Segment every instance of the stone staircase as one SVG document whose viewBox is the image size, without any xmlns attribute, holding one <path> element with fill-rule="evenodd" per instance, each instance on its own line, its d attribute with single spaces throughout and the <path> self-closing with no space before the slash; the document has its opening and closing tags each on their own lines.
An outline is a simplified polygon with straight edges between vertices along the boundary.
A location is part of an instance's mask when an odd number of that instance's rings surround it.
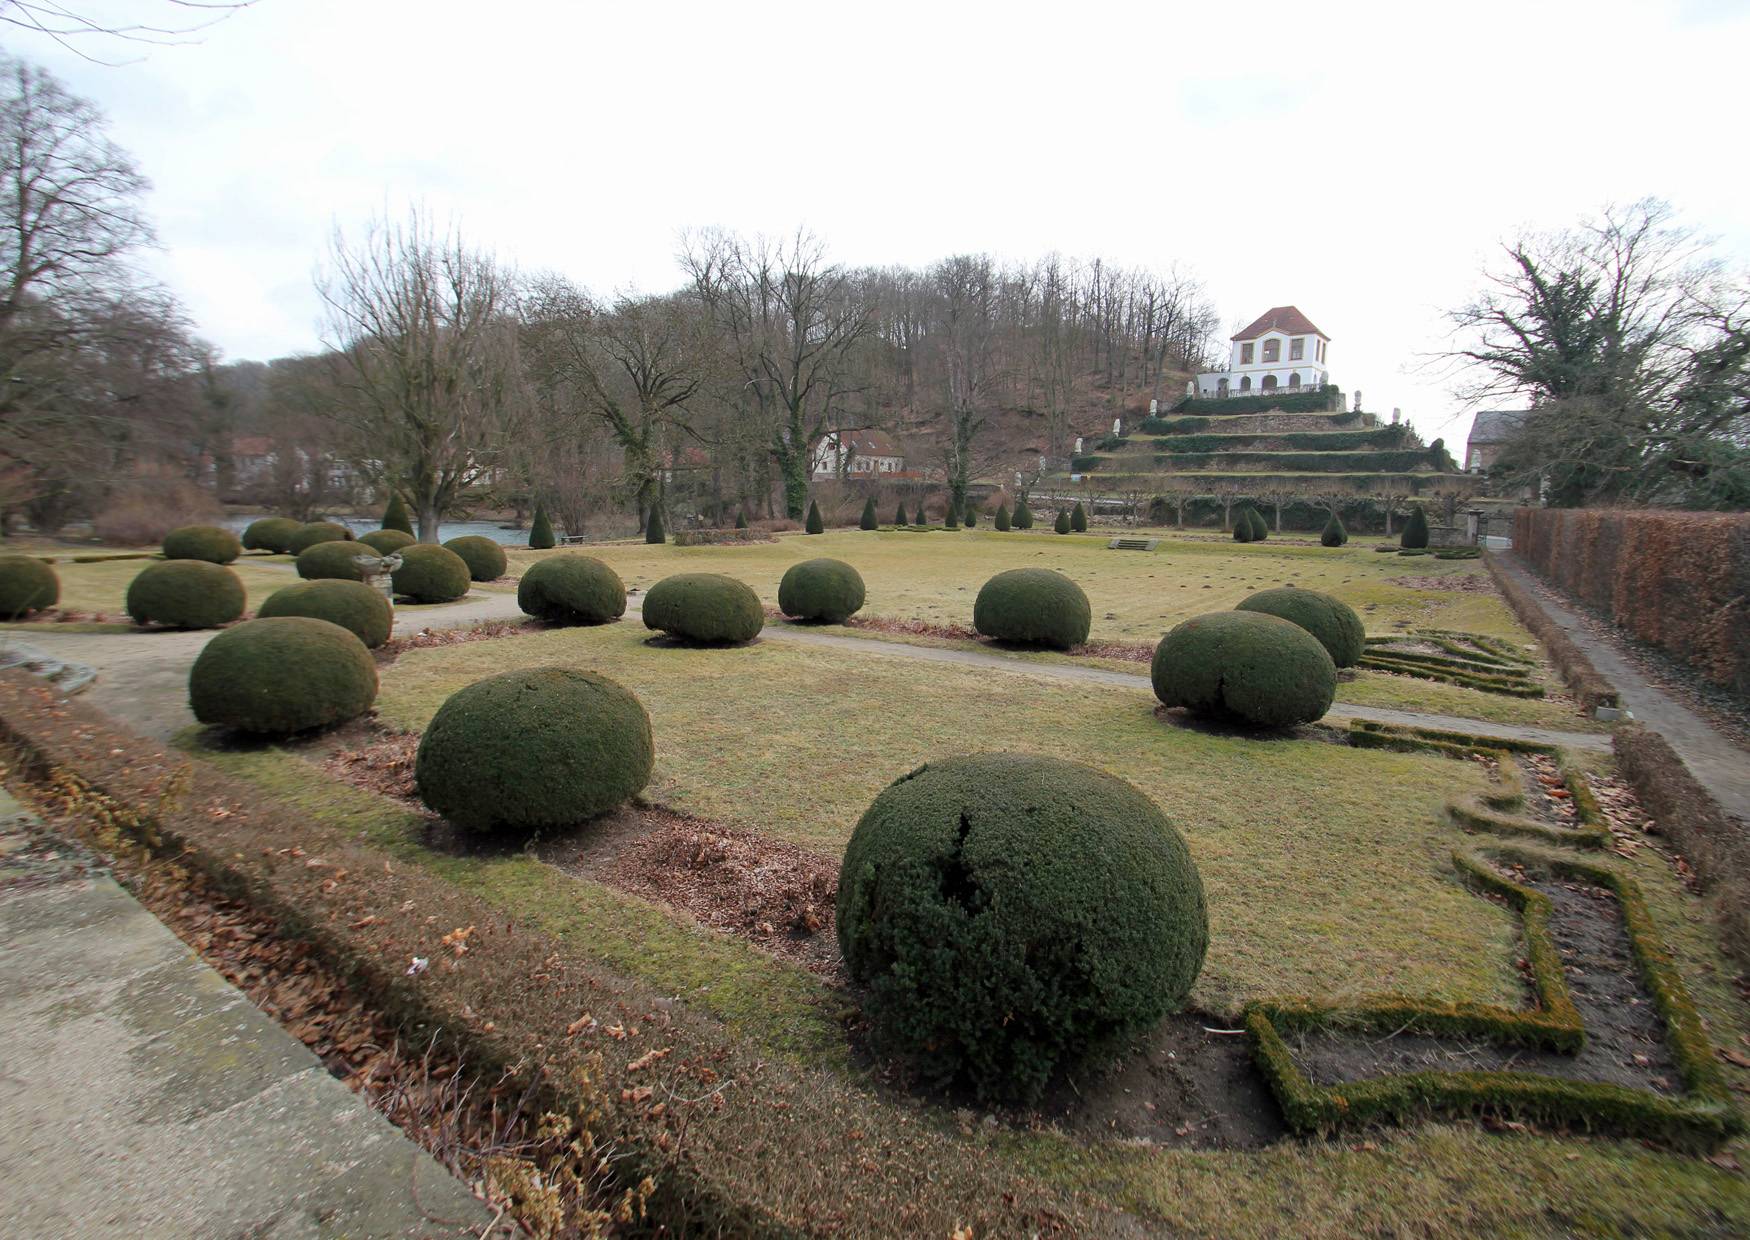
<svg viewBox="0 0 1750 1240">
<path fill-rule="evenodd" d="M 1118 550 L 1153 551 L 1158 544 L 1158 540 L 1150 538 L 1130 537 L 1114 537 L 1109 541 L 1108 548 Z"/>
</svg>

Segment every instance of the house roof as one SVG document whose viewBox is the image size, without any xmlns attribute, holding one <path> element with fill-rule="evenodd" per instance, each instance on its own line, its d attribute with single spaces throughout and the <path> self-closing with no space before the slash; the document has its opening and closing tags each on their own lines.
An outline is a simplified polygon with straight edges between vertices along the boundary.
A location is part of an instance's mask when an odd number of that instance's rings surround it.
<svg viewBox="0 0 1750 1240">
<path fill-rule="evenodd" d="M 1271 331 L 1281 332 L 1288 335 L 1299 335 L 1312 334 L 1328 340 L 1330 339 L 1294 306 L 1273 307 L 1231 339 L 1237 341 L 1253 340 Z"/>
<path fill-rule="evenodd" d="M 1524 410 L 1512 411 L 1490 410 L 1477 412 L 1466 442 L 1471 445 L 1504 443 L 1522 428 L 1529 411 Z"/>
<path fill-rule="evenodd" d="M 845 448 L 851 456 L 890 457 L 904 457 L 902 453 L 888 436 L 879 431 L 866 429 L 855 431 L 843 432 L 843 440 Z"/>
</svg>

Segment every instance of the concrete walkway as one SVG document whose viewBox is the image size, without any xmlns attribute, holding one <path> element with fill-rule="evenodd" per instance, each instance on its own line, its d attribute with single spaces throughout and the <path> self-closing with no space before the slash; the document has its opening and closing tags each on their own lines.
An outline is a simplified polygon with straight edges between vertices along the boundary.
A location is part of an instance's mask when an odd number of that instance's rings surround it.
<svg viewBox="0 0 1750 1240">
<path fill-rule="evenodd" d="M 326 1071 L 316 1057 L 197 957 L 110 877 L 81 867 L 66 848 L 43 836 L 13 799 L 0 789 L 0 1088 L 0 1235 L 24 1237 L 253 1237 L 289 1240 L 322 1237 L 448 1237 L 478 1234 L 492 1216 L 458 1180 Z"/>
<path fill-rule="evenodd" d="M 1573 609 L 1547 596 L 1550 588 L 1515 555 L 1503 554 L 1495 556 L 1496 566 L 1523 586 L 1525 591 L 1589 658 L 1597 671 L 1617 689 L 1623 706 L 1640 722 L 1664 737 L 1694 776 L 1712 794 L 1726 813 L 1750 824 L 1750 753 L 1719 733 L 1701 716 L 1655 684 L 1626 656 L 1621 642 L 1599 634 Z"/>
</svg>

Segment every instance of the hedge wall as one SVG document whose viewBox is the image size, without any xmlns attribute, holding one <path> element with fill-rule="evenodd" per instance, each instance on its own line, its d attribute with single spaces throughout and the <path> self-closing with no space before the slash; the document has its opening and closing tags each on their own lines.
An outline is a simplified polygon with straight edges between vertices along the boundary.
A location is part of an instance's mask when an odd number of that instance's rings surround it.
<svg viewBox="0 0 1750 1240">
<path fill-rule="evenodd" d="M 1602 613 L 1633 637 L 1665 649 L 1711 681 L 1750 698 L 1750 514 L 1519 508 L 1515 516 L 1514 550 L 1537 572 L 1575 598 Z"/>
<path fill-rule="evenodd" d="M 1434 468 L 1429 449 L 1389 451 L 1234 452 L 1230 451 L 1177 451 L 1157 452 L 1153 459 L 1158 468 L 1173 470 L 1218 469 L 1230 472 L 1269 471 L 1346 473 L 1351 472 L 1401 473 Z"/>
<path fill-rule="evenodd" d="M 1257 395 L 1222 398 L 1189 397 L 1174 408 L 1175 413 L 1238 414 L 1275 410 L 1311 412 L 1334 411 L 1340 406 L 1340 393 L 1334 385 L 1327 385 L 1321 389 L 1308 391 L 1262 393 Z"/>
<path fill-rule="evenodd" d="M 1179 452 L 1303 451 L 1315 452 L 1395 449 L 1403 443 L 1408 427 L 1400 425 L 1357 430 L 1279 432 L 1224 432 L 1177 434 L 1151 445 L 1158 451 Z M 1205 422 L 1209 419 L 1183 419 Z"/>
</svg>

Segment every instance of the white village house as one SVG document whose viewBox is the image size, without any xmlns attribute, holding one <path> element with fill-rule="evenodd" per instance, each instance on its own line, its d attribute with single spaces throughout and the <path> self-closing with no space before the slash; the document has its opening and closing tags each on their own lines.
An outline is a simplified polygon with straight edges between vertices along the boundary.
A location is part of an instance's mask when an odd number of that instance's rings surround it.
<svg viewBox="0 0 1750 1240">
<path fill-rule="evenodd" d="M 882 432 L 871 430 L 828 432 L 816 447 L 812 465 L 812 474 L 815 480 L 899 473 L 904 472 L 905 458 L 894 443 Z"/>
<path fill-rule="evenodd" d="M 1203 373 L 1196 378 L 1197 397 L 1229 397 L 1268 391 L 1316 389 L 1328 383 L 1327 354 L 1330 339 L 1293 305 L 1272 308 L 1232 338 L 1229 369 Z"/>
</svg>

